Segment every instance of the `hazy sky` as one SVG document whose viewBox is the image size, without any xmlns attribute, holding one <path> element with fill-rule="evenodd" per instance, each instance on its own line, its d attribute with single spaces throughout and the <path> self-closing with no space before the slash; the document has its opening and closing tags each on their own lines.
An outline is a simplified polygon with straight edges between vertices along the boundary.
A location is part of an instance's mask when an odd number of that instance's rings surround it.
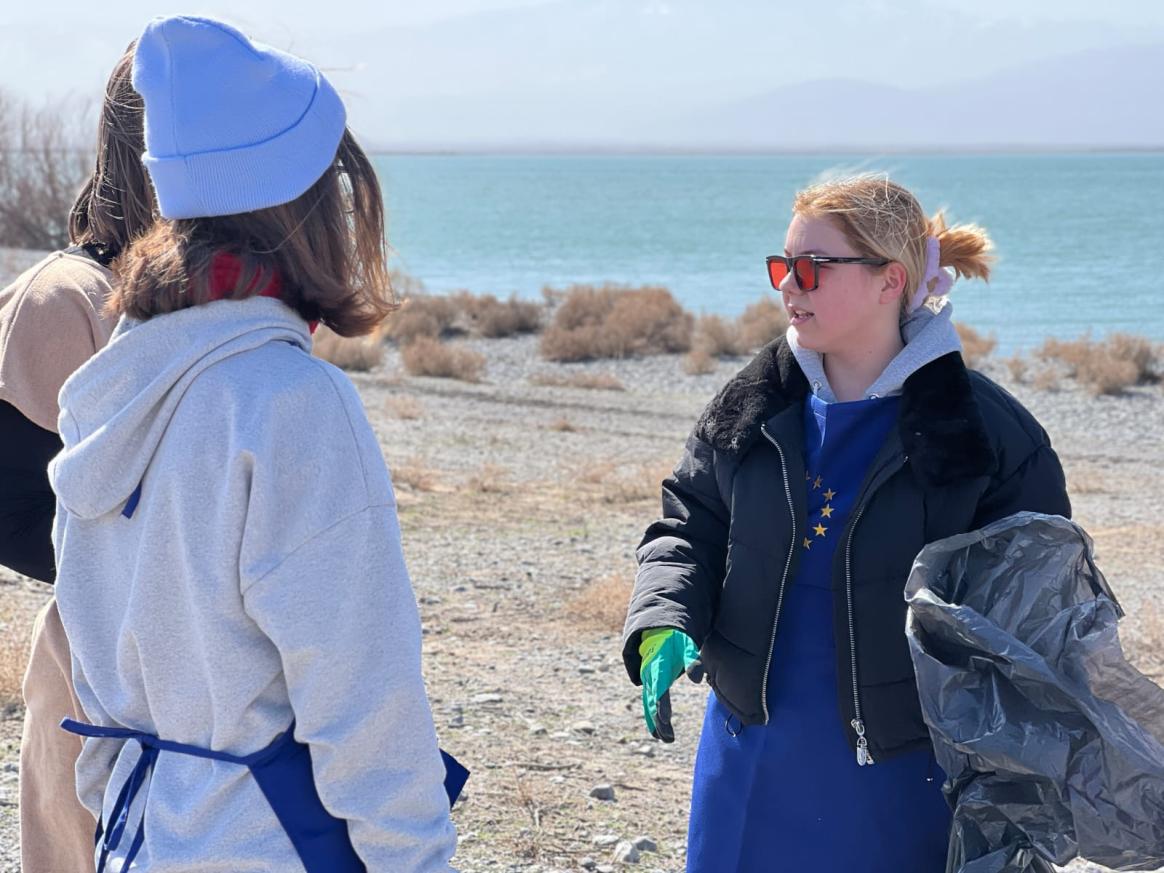
<svg viewBox="0 0 1164 873">
<path fill-rule="evenodd" d="M 469 141 L 509 129 L 517 139 L 618 138 L 623 131 L 648 129 L 652 122 L 759 95 L 802 82 L 841 78 L 908 89 L 931 88 L 977 78 L 1044 58 L 1090 49 L 1164 44 L 1164 3 L 1159 0 L 829 0 L 794 3 L 751 0 L 438 0 L 408 3 L 255 0 L 231 6 L 217 2 L 171 6 L 169 11 L 225 17 L 259 40 L 300 53 L 326 69 L 345 97 L 354 129 L 377 142 Z M 166 9 L 154 0 L 130 0 L 111 4 L 58 0 L 38 14 L 34 3 L 9 4 L 0 33 L 1 87 L 23 96 L 96 95 L 116 56 L 148 18 Z"/>
</svg>

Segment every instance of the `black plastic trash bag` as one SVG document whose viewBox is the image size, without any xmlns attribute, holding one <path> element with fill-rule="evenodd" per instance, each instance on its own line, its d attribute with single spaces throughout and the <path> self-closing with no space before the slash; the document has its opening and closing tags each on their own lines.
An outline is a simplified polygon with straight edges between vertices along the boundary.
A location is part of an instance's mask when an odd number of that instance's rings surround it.
<svg viewBox="0 0 1164 873">
<path fill-rule="evenodd" d="M 932 543 L 919 554 L 906 586 L 907 628 L 923 712 L 941 765 L 949 777 L 943 789 L 955 808 L 947 873 L 1046 873 L 1078 856 L 1118 870 L 1146 870 L 1164 866 L 1164 691 L 1126 662 L 1117 636 L 1117 623 L 1123 612 L 1094 561 L 1092 540 L 1080 527 L 1061 517 L 1022 512 L 975 532 Z"/>
</svg>

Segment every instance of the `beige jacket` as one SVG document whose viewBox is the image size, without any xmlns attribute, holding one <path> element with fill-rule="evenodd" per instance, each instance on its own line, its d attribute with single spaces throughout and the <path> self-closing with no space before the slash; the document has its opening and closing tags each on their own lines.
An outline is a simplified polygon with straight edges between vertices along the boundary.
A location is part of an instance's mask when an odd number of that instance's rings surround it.
<svg viewBox="0 0 1164 873">
<path fill-rule="evenodd" d="M 102 313 L 113 275 L 78 248 L 53 253 L 26 271 L 0 293 L 0 401 L 8 402 L 41 428 L 57 432 L 57 399 L 61 386 L 73 372 L 107 342 L 116 322 Z"/>
</svg>

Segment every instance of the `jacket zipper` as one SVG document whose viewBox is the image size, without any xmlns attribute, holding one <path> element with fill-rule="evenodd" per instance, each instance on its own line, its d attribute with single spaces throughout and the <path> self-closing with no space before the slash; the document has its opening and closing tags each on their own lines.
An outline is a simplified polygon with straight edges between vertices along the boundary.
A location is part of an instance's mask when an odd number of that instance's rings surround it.
<svg viewBox="0 0 1164 873">
<path fill-rule="evenodd" d="M 852 688 L 854 708 L 854 718 L 850 723 L 857 737 L 856 761 L 859 766 L 871 766 L 876 763 L 868 749 L 865 724 L 863 719 L 859 692 L 858 671 L 855 643 L 855 626 L 852 589 L 851 550 L 853 535 L 868 503 L 867 498 L 860 505 L 849 528 L 845 555 L 846 595 Z M 886 477 L 878 477 L 882 481 L 874 483 L 877 488 L 887 477 L 892 475 L 908 461 L 908 455 L 903 455 Z M 869 493 L 876 489 L 870 488 Z"/>
<path fill-rule="evenodd" d="M 782 607 L 788 575 L 798 536 L 795 510 L 788 477 L 786 459 L 783 449 L 767 430 L 766 425 L 761 425 L 761 431 L 777 450 L 781 460 L 784 488 L 792 522 L 792 534 L 789 551 L 780 585 L 767 658 L 763 675 L 761 691 L 761 702 L 765 725 L 769 720 L 766 698 L 769 668 L 773 655 L 777 629 Z"/>
</svg>

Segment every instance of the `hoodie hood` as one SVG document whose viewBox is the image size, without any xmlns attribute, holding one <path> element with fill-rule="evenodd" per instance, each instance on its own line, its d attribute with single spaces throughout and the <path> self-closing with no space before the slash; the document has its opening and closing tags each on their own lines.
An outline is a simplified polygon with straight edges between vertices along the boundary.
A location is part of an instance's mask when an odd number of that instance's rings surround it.
<svg viewBox="0 0 1164 873">
<path fill-rule="evenodd" d="M 940 305 L 936 312 L 928 302 L 909 315 L 900 327 L 905 346 L 865 392 L 866 398 L 899 395 L 906 379 L 927 364 L 949 353 L 961 350 L 961 343 L 952 321 L 952 304 L 946 298 L 938 298 Z M 799 345 L 796 328 L 790 326 L 787 332 L 787 341 L 814 394 L 825 403 L 838 402 L 825 373 L 822 354 Z"/>
<path fill-rule="evenodd" d="M 286 342 L 310 351 L 311 339 L 307 323 L 279 300 L 257 297 L 239 301 L 222 301 L 196 306 L 143 321 L 121 318 L 108 345 L 76 371 L 61 388 L 59 428 L 64 448 L 49 466 L 49 477 L 59 501 L 70 514 L 87 519 L 97 518 L 123 506 L 140 483 L 187 387 L 207 368 L 227 358 L 273 342 Z"/>
</svg>

